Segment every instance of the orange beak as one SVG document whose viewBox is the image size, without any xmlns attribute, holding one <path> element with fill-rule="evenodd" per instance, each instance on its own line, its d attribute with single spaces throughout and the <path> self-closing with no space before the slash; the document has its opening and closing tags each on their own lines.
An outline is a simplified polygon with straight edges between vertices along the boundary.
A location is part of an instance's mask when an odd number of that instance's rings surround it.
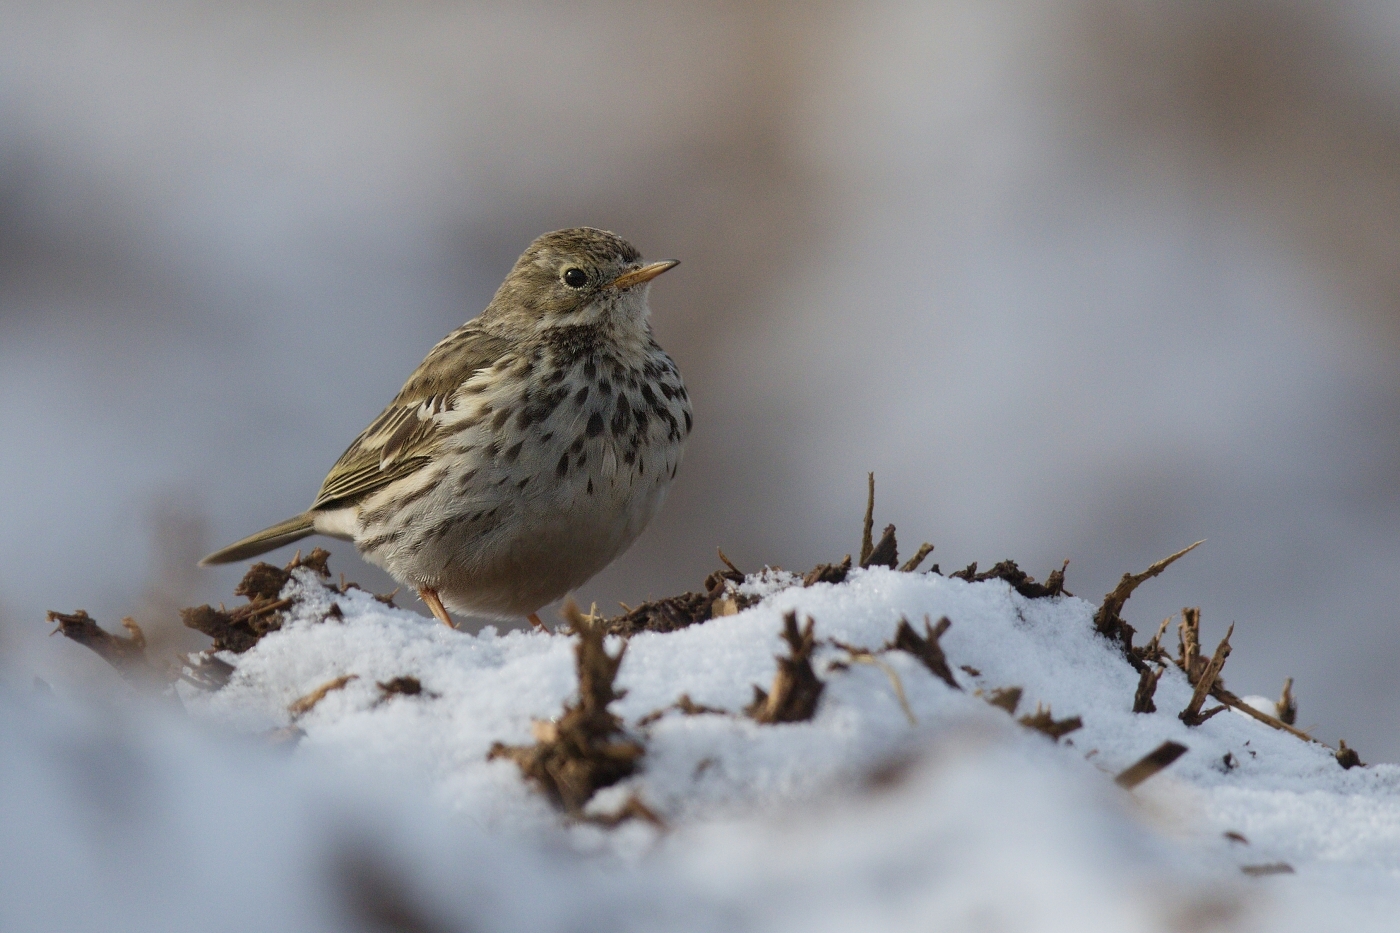
<svg viewBox="0 0 1400 933">
<path fill-rule="evenodd" d="M 680 261 L 674 260 L 664 260 L 647 264 L 636 269 L 624 273 L 610 283 L 611 288 L 624 289 L 648 282 L 661 274 L 678 265 Z"/>
</svg>

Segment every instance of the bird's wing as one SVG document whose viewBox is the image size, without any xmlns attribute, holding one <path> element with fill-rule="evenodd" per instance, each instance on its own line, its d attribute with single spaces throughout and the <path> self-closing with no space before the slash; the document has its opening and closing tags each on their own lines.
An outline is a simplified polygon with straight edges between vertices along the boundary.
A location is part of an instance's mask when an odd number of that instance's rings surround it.
<svg viewBox="0 0 1400 933">
<path fill-rule="evenodd" d="M 510 351 L 510 341 L 482 330 L 472 321 L 452 333 L 433 348 L 392 402 L 348 448 L 328 473 L 311 509 L 318 510 L 350 506 L 392 482 L 409 475 L 431 460 L 439 442 L 440 414 L 453 407 L 455 391 L 476 372 L 492 366 Z"/>
</svg>

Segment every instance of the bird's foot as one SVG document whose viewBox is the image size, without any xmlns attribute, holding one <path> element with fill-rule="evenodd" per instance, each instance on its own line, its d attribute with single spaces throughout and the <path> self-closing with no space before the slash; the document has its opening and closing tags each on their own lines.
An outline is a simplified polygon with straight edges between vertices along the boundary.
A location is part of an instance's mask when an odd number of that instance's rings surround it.
<svg viewBox="0 0 1400 933">
<path fill-rule="evenodd" d="M 450 628 L 455 630 L 455 626 L 448 612 L 442 603 L 435 589 L 424 587 L 418 590 L 418 595 L 428 606 L 434 617 Z"/>
</svg>

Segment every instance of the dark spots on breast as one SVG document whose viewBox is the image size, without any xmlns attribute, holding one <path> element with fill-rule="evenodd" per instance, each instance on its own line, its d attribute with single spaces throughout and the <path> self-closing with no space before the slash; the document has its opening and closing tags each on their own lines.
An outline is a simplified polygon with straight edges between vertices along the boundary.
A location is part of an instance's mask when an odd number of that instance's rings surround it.
<svg viewBox="0 0 1400 933">
<path fill-rule="evenodd" d="M 513 462 L 518 458 L 523 446 L 523 440 L 518 441 L 505 451 L 505 458 L 507 462 Z"/>
<path fill-rule="evenodd" d="M 597 374 L 597 365 L 595 360 L 591 357 L 584 363 L 584 375 L 587 380 L 591 381 L 595 379 Z"/>
<path fill-rule="evenodd" d="M 692 413 L 688 410 L 684 412 L 685 430 L 686 436 L 691 432 L 693 425 Z"/>
<path fill-rule="evenodd" d="M 512 409 L 503 407 L 500 411 L 496 412 L 492 419 L 492 425 L 493 429 L 498 430 L 509 420 L 513 413 Z"/>
<path fill-rule="evenodd" d="M 628 451 L 624 456 L 624 462 L 628 467 L 634 464 L 637 458 L 637 453 L 635 448 Z"/>
<path fill-rule="evenodd" d="M 670 479 L 674 480 L 677 470 L 677 465 L 673 464 L 670 471 Z"/>
<path fill-rule="evenodd" d="M 465 493 L 470 486 L 478 471 L 476 469 L 472 469 L 458 478 L 456 485 L 459 493 Z"/>
<path fill-rule="evenodd" d="M 684 385 L 678 385 L 677 388 L 677 393 L 679 397 L 683 400 L 688 400 L 688 396 L 687 391 Z"/>
<path fill-rule="evenodd" d="M 531 477 L 527 476 L 516 484 L 518 490 L 523 490 L 530 481 Z"/>
<path fill-rule="evenodd" d="M 647 404 L 654 408 L 658 405 L 658 400 L 650 385 L 642 385 L 641 392 L 642 397 Z"/>
<path fill-rule="evenodd" d="M 540 436 L 539 440 L 540 444 L 544 444 L 551 440 L 554 435 L 552 431 L 544 434 Z"/>
<path fill-rule="evenodd" d="M 641 408 L 634 411 L 634 418 L 639 432 L 646 432 L 648 421 L 647 415 Z"/>
<path fill-rule="evenodd" d="M 586 492 L 591 496 L 594 492 L 594 488 L 592 479 L 590 478 L 587 483 Z"/>
<path fill-rule="evenodd" d="M 489 456 L 493 459 L 500 455 L 502 448 L 501 441 L 498 439 L 491 442 L 486 449 Z"/>
<path fill-rule="evenodd" d="M 602 416 L 600 412 L 594 410 L 589 419 L 586 428 L 586 433 L 588 437 L 597 437 L 603 430 L 604 424 Z"/>
<path fill-rule="evenodd" d="M 546 380 L 548 384 L 556 384 L 563 381 L 567 376 L 570 371 L 570 367 L 560 366 L 555 366 L 550 372 Z"/>
<path fill-rule="evenodd" d="M 639 456 L 637 463 L 637 470 L 638 476 L 645 476 L 645 469 L 644 458 Z"/>
<path fill-rule="evenodd" d="M 570 452 L 577 453 L 581 451 L 585 444 L 585 438 L 583 435 L 579 435 L 570 446 Z"/>
<path fill-rule="evenodd" d="M 576 464 L 576 466 L 581 468 L 587 464 L 588 459 L 588 455 L 586 451 L 579 455 Z"/>
<path fill-rule="evenodd" d="M 589 385 L 585 384 L 579 388 L 579 389 L 575 395 L 574 400 L 575 404 L 581 406 L 586 400 L 589 394 L 590 389 Z"/>
<path fill-rule="evenodd" d="M 659 387 L 664 397 L 669 401 L 673 399 L 675 395 L 673 387 L 666 383 L 659 383 Z"/>
<path fill-rule="evenodd" d="M 566 476 L 569 468 L 569 456 L 567 452 L 561 456 L 556 468 L 556 473 L 558 477 L 562 478 Z"/>
<path fill-rule="evenodd" d="M 524 429 L 529 427 L 538 417 L 539 407 L 523 407 L 519 412 L 516 419 L 516 425 L 517 429 Z"/>
<path fill-rule="evenodd" d="M 616 409 L 611 422 L 611 429 L 614 436 L 620 436 L 627 430 L 630 412 L 630 405 L 625 395 L 619 391 L 617 396 Z"/>
<path fill-rule="evenodd" d="M 610 394 L 613 385 L 607 380 L 605 379 L 598 382 L 598 390 L 601 396 Z"/>
</svg>

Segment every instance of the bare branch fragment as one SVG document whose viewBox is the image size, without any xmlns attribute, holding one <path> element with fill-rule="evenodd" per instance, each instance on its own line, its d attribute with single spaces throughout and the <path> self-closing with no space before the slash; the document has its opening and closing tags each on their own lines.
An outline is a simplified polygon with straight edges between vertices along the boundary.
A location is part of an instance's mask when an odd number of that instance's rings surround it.
<svg viewBox="0 0 1400 933">
<path fill-rule="evenodd" d="M 1287 863 L 1279 862 L 1266 864 L 1241 866 L 1241 871 L 1248 876 L 1255 877 L 1283 874 L 1295 874 L 1295 869 Z"/>
<path fill-rule="evenodd" d="M 1017 721 L 1024 726 L 1046 734 L 1056 741 L 1060 738 L 1081 728 L 1083 724 L 1081 718 L 1076 716 L 1057 721 L 1053 717 L 1051 709 L 1037 704 L 1036 713 L 1023 716 Z"/>
<path fill-rule="evenodd" d="M 815 714 L 824 686 L 811 667 L 811 656 L 815 645 L 814 620 L 809 617 L 804 627 L 799 631 L 795 611 L 785 614 L 783 636 L 789 647 L 790 653 L 787 657 L 777 656 L 778 668 L 770 693 L 754 685 L 754 700 L 745 710 L 746 715 L 759 722 L 768 724 L 807 721 Z"/>
<path fill-rule="evenodd" d="M 1233 622 L 1208 663 L 1195 683 L 1195 689 L 1188 705 L 1178 716 L 1187 726 L 1198 726 L 1214 715 L 1222 711 L 1225 707 L 1217 707 L 1203 714 L 1201 709 L 1206 697 L 1212 689 L 1231 651 L 1229 641 L 1233 633 Z"/>
<path fill-rule="evenodd" d="M 885 527 L 881 537 L 865 560 L 860 566 L 864 567 L 881 566 L 891 569 L 895 569 L 898 563 L 898 551 L 894 524 L 890 524 Z"/>
<path fill-rule="evenodd" d="M 1171 659 L 1161 647 L 1161 640 L 1170 624 L 1171 617 L 1167 617 L 1162 622 L 1151 640 L 1138 651 L 1139 658 L 1146 664 L 1158 663 Z"/>
<path fill-rule="evenodd" d="M 952 623 L 946 616 L 940 619 L 936 626 L 930 624 L 929 617 L 925 616 L 925 637 L 919 637 L 906 618 L 902 618 L 893 640 L 887 645 L 888 649 L 902 650 L 914 656 L 936 676 L 956 690 L 961 690 L 953 676 L 945 656 L 938 641 Z"/>
<path fill-rule="evenodd" d="M 898 568 L 902 572 L 914 572 L 923 561 L 935 549 L 932 544 L 926 542 L 921 545 L 916 554 Z"/>
<path fill-rule="evenodd" d="M 1131 647 L 1133 629 L 1121 617 L 1120 613 L 1127 600 L 1141 583 L 1158 575 L 1178 559 L 1204 542 L 1199 541 L 1176 553 L 1153 564 L 1141 574 L 1125 573 L 1116 588 L 1106 596 L 1094 617 L 1095 630 L 1101 635 L 1120 644 L 1131 663 L 1139 670 L 1142 662 L 1134 656 Z"/>
<path fill-rule="evenodd" d="M 138 624 L 132 618 L 123 618 L 122 624 L 129 634 L 125 637 L 114 635 L 100 628 L 84 609 L 71 614 L 48 611 L 46 621 L 60 625 L 56 632 L 94 652 L 116 670 L 125 679 L 132 684 L 145 687 L 168 681 L 168 677 L 151 664 L 145 653 L 146 639 Z"/>
<path fill-rule="evenodd" d="M 1296 725 L 1298 710 L 1297 702 L 1292 692 L 1293 677 L 1289 677 L 1285 681 L 1280 698 L 1276 705 L 1279 720 L 1288 725 Z"/>
<path fill-rule="evenodd" d="M 659 720 L 667 713 L 674 710 L 686 715 L 698 715 L 707 714 L 730 715 L 728 711 L 695 703 L 687 693 L 683 693 L 675 704 L 650 712 L 638 720 L 637 725 L 643 727 Z"/>
<path fill-rule="evenodd" d="M 1154 713 L 1157 709 L 1154 700 L 1155 689 L 1165 669 L 1161 667 L 1154 670 L 1145 666 L 1140 674 L 1139 682 L 1135 692 L 1133 705 L 1132 709 L 1134 713 Z"/>
<path fill-rule="evenodd" d="M 872 536 L 873 532 L 873 516 L 875 489 L 874 475 L 872 471 L 868 476 L 868 490 L 867 507 L 864 518 L 861 548 L 859 556 L 859 566 L 863 567 L 867 566 L 869 558 L 874 548 Z"/>
<path fill-rule="evenodd" d="M 289 704 L 288 711 L 294 718 L 298 718 L 308 713 L 323 699 L 331 692 L 342 689 L 350 682 L 357 679 L 357 675 L 350 674 L 341 676 L 324 683 L 311 692 Z"/>
<path fill-rule="evenodd" d="M 564 618 L 578 638 L 575 651 L 579 695 L 577 703 L 566 705 L 558 721 L 535 723 L 536 744 L 529 746 L 507 746 L 498 742 L 492 746 L 487 759 L 506 758 L 515 761 L 526 777 L 534 783 L 559 807 L 577 816 L 597 789 L 609 786 L 630 775 L 645 752 L 642 745 L 624 734 L 620 719 L 606 708 L 623 694 L 614 689 L 615 679 L 626 650 L 626 643 L 615 657 L 604 650 L 605 626 L 589 622 L 571 600 L 563 609 Z"/>
<path fill-rule="evenodd" d="M 819 583 L 838 584 L 844 582 L 848 575 L 852 565 L 851 555 L 846 555 L 839 564 L 821 564 L 809 571 L 803 578 L 803 587 L 809 587 Z"/>
<path fill-rule="evenodd" d="M 1287 732 L 1306 741 L 1313 741 L 1312 737 L 1305 732 L 1274 717 L 1262 712 L 1247 704 L 1240 698 L 1220 685 L 1218 681 L 1211 691 L 1211 696 L 1226 706 L 1251 717 L 1278 730 Z"/>
<path fill-rule="evenodd" d="M 1194 684 L 1198 681 L 1206 663 L 1200 656 L 1200 608 L 1183 608 L 1182 613 L 1182 621 L 1179 626 L 1179 644 L 1180 656 L 1179 665 L 1186 674 L 1189 681 Z"/>
<path fill-rule="evenodd" d="M 1121 787 L 1131 790 L 1169 766 L 1188 750 L 1186 746 L 1172 741 L 1167 741 L 1117 775 L 1115 782 Z"/>
</svg>

